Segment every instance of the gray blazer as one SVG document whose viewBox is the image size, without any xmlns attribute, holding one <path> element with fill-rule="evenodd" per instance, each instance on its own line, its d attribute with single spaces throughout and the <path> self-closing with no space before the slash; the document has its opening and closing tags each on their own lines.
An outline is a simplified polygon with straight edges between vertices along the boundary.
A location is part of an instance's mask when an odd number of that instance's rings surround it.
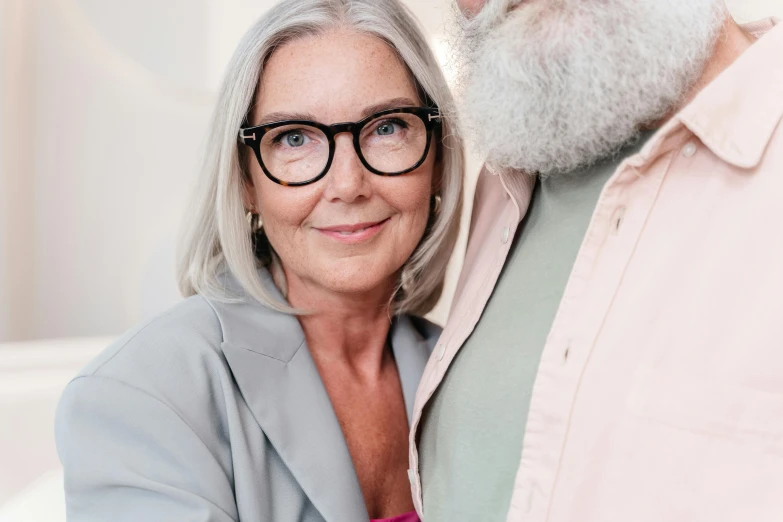
<svg viewBox="0 0 783 522">
<path fill-rule="evenodd" d="M 59 404 L 56 419 L 56 438 L 59 455 L 64 467 L 68 520 L 72 522 L 225 522 L 308 521 L 348 522 L 369 520 L 361 489 L 339 424 L 296 318 L 247 301 L 228 304 L 193 296 L 152 321 L 123 336 L 79 374 L 67 387 Z M 424 320 L 403 316 L 393 319 L 390 337 L 410 421 L 415 390 L 440 329 Z"/>
</svg>

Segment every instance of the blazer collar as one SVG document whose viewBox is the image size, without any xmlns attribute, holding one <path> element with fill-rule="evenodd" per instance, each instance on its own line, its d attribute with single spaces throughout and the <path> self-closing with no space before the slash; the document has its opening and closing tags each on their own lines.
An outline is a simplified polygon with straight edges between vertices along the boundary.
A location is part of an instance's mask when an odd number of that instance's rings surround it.
<svg viewBox="0 0 783 522">
<path fill-rule="evenodd" d="M 390 331 L 391 345 L 399 373 L 409 425 L 412 421 L 415 396 L 427 362 L 440 333 L 440 328 L 427 322 L 405 315 L 394 318 Z"/>
<path fill-rule="evenodd" d="M 308 349 L 302 329 L 296 317 L 269 309 L 247 298 L 231 302 L 210 301 L 217 314 L 223 330 L 222 350 L 245 400 L 261 428 L 308 497 L 327 522 L 368 521 L 368 516 L 362 493 L 345 439 L 320 375 Z M 406 408 L 410 422 L 416 388 L 431 349 L 431 338 L 426 338 L 419 332 L 411 319 L 404 316 L 395 319 L 389 333 L 400 376 Z M 267 288 L 283 301 L 268 272 L 262 269 L 259 273 Z M 229 276 L 228 285 L 237 285 Z"/>
</svg>

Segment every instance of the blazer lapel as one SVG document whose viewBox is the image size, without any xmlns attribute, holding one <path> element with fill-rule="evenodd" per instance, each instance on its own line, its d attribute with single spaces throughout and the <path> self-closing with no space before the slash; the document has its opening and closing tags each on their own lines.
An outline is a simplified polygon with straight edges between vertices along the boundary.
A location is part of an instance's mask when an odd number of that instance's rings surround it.
<svg viewBox="0 0 783 522">
<path fill-rule="evenodd" d="M 347 445 L 326 390 L 304 339 L 304 335 L 297 319 L 289 315 L 273 311 L 256 303 L 213 303 L 223 327 L 224 339 L 222 348 L 243 396 L 263 431 L 314 506 L 328 522 L 365 522 L 369 520 L 361 490 Z M 268 274 L 264 271 L 261 275 L 271 284 Z"/>
</svg>

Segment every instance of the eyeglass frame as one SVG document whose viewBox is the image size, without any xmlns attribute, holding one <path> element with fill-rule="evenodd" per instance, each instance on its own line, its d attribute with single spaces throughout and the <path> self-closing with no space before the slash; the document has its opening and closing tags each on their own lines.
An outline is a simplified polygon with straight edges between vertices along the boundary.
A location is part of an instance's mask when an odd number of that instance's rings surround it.
<svg viewBox="0 0 783 522">
<path fill-rule="evenodd" d="M 372 173 L 380 176 L 391 177 L 407 174 L 419 168 L 427 158 L 431 145 L 433 131 L 441 126 L 442 122 L 440 111 L 437 107 L 401 107 L 389 109 L 375 113 L 357 122 L 347 122 L 328 125 L 317 122 L 305 120 L 282 120 L 257 126 L 240 128 L 238 138 L 240 143 L 251 148 L 255 154 L 257 160 L 266 176 L 272 181 L 283 186 L 305 186 L 321 180 L 328 172 L 333 161 L 336 149 L 335 137 L 340 133 L 352 133 L 354 149 L 363 166 Z M 271 130 L 285 125 L 306 125 L 319 129 L 327 138 L 329 146 L 329 154 L 325 167 L 316 177 L 305 181 L 287 182 L 278 178 L 271 173 L 265 165 L 261 155 L 260 146 L 263 136 Z M 402 171 L 391 173 L 382 172 L 372 167 L 363 155 L 359 141 L 361 131 L 368 123 L 385 115 L 399 113 L 414 114 L 420 118 L 425 125 L 426 133 L 426 144 L 421 159 L 413 166 Z"/>
</svg>

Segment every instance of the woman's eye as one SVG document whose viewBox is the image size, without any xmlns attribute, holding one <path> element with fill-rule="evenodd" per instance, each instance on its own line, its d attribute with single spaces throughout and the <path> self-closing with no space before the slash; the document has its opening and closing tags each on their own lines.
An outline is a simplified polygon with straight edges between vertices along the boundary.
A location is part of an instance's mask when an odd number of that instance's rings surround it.
<svg viewBox="0 0 783 522">
<path fill-rule="evenodd" d="M 305 143 L 306 139 L 305 135 L 299 131 L 287 132 L 283 137 L 283 140 L 287 146 L 296 148 L 301 146 Z"/>
<path fill-rule="evenodd" d="M 379 126 L 376 131 L 379 135 L 389 135 L 393 134 L 395 130 L 393 124 L 386 123 Z"/>
<path fill-rule="evenodd" d="M 306 129 L 293 129 L 289 130 L 283 130 L 274 135 L 270 135 L 271 143 L 279 147 L 290 148 L 299 148 L 306 145 L 312 141 L 311 135 Z"/>
<path fill-rule="evenodd" d="M 390 136 L 401 131 L 405 126 L 402 122 L 392 121 L 384 121 L 376 126 L 375 133 L 380 136 Z"/>
</svg>

